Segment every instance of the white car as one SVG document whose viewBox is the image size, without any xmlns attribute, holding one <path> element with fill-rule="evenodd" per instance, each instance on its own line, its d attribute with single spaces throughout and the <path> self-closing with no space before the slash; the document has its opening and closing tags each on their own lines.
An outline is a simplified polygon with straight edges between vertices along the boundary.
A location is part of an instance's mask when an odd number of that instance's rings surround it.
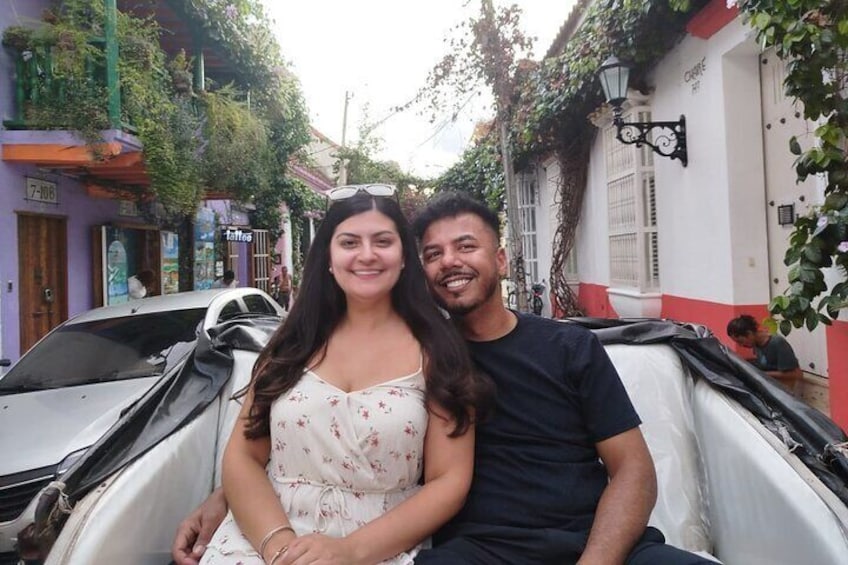
<svg viewBox="0 0 848 565">
<path fill-rule="evenodd" d="M 33 520 L 37 495 L 44 486 L 61 475 L 77 460 L 146 392 L 163 377 L 179 369 L 194 350 L 198 334 L 222 322 L 241 317 L 271 316 L 282 319 L 284 311 L 268 294 L 254 287 L 187 292 L 149 298 L 95 309 L 74 317 L 54 329 L 27 352 L 0 380 L 0 493 L 0 565 L 17 562 L 13 552 L 16 534 Z"/>
</svg>

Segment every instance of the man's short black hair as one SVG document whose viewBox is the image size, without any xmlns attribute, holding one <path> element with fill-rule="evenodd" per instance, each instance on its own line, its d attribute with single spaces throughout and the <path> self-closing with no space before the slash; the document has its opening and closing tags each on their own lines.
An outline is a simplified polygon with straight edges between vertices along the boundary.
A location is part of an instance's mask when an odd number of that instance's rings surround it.
<svg viewBox="0 0 848 565">
<path fill-rule="evenodd" d="M 459 192 L 442 192 L 429 201 L 425 208 L 420 211 L 413 222 L 413 229 L 417 239 L 421 239 L 431 224 L 445 218 L 453 218 L 463 214 L 472 214 L 477 216 L 492 229 L 498 242 L 500 238 L 500 222 L 497 214 L 484 204 L 465 193 Z"/>
<path fill-rule="evenodd" d="M 755 333 L 759 330 L 759 325 L 753 316 L 749 315 L 741 315 L 729 321 L 727 328 L 727 334 L 731 337 L 743 337 L 751 333 Z"/>
<path fill-rule="evenodd" d="M 225 270 L 223 274 L 223 280 L 227 281 L 231 281 L 235 279 L 235 274 L 233 270 Z"/>
</svg>

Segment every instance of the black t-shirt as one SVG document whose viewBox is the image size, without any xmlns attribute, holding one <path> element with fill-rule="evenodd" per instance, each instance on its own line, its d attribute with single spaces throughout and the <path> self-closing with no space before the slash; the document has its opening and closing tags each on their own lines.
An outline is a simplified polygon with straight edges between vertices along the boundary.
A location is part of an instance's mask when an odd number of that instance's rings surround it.
<svg viewBox="0 0 848 565">
<path fill-rule="evenodd" d="M 578 532 L 590 529 L 599 498 L 608 482 L 608 476 L 595 447 L 596 443 L 638 426 L 640 421 L 612 364 L 602 346 L 591 332 L 579 326 L 519 313 L 517 327 L 506 336 L 491 342 L 468 342 L 474 362 L 493 379 L 497 388 L 497 407 L 491 420 L 477 427 L 474 481 L 464 507 L 451 525 L 484 524 L 525 528 L 555 528 Z"/>
</svg>

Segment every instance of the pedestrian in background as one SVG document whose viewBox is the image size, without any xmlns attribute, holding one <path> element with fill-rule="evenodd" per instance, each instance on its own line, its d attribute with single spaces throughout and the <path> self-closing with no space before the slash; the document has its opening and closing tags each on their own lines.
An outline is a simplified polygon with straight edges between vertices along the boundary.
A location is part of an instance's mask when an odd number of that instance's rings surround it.
<svg viewBox="0 0 848 565">
<path fill-rule="evenodd" d="M 145 269 L 132 276 L 127 279 L 129 299 L 139 299 L 144 298 L 152 293 L 153 291 L 155 280 L 155 276 L 152 270 Z"/>
<path fill-rule="evenodd" d="M 290 307 L 290 303 L 292 290 L 292 284 L 291 275 L 289 274 L 287 266 L 281 266 L 281 274 L 279 275 L 278 294 L 278 303 L 288 312 Z"/>
<path fill-rule="evenodd" d="M 235 288 L 237 284 L 234 271 L 230 270 L 224 271 L 223 277 L 213 282 L 212 288 Z"/>
<path fill-rule="evenodd" d="M 776 379 L 789 389 L 793 394 L 797 394 L 798 384 L 801 380 L 803 375 L 797 358 L 791 346 L 782 335 L 771 335 L 767 329 L 760 327 L 756 320 L 750 315 L 742 315 L 731 320 L 727 326 L 727 334 L 734 342 L 743 347 L 752 349 L 755 357 L 749 360 L 768 375 Z"/>
</svg>

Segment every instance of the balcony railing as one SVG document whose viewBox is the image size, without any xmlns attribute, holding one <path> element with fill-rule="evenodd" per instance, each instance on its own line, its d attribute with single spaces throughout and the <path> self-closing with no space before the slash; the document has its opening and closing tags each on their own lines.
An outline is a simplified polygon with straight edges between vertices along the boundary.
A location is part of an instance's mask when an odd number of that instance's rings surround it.
<svg viewBox="0 0 848 565">
<path fill-rule="evenodd" d="M 74 127 L 59 109 L 78 101 L 84 93 L 103 107 L 92 109 L 92 121 L 102 121 L 106 129 L 121 129 L 133 133 L 135 128 L 121 116 L 123 92 L 119 92 L 116 101 L 110 94 L 111 89 L 118 88 L 117 61 L 111 63 L 108 57 L 98 57 L 84 56 L 84 73 L 70 78 L 56 72 L 55 59 L 58 47 L 45 49 L 16 51 L 14 55 L 14 107 L 12 119 L 3 121 L 7 129 L 66 129 Z M 101 38 L 95 38 L 88 43 L 96 49 L 106 51 L 106 41 Z"/>
</svg>

